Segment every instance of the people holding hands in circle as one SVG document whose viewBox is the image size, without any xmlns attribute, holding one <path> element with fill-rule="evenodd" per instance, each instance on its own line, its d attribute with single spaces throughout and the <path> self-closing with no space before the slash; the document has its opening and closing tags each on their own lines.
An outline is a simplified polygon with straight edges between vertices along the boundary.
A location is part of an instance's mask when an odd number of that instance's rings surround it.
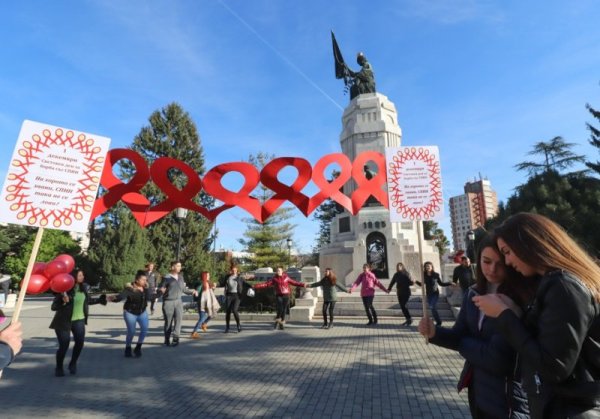
<svg viewBox="0 0 600 419">
<path fill-rule="evenodd" d="M 335 274 L 330 268 L 326 268 L 324 277 L 318 282 L 308 284 L 305 286 L 312 288 L 321 287 L 323 291 L 323 304 L 322 308 L 323 322 L 322 329 L 326 329 L 333 328 L 334 312 L 334 308 L 337 301 L 337 289 L 348 293 L 347 289 L 343 284 L 338 282 Z M 329 313 L 329 319 L 327 318 Z"/>
<path fill-rule="evenodd" d="M 277 313 L 274 325 L 274 329 L 284 330 L 285 318 L 289 305 L 290 285 L 301 287 L 306 287 L 307 284 L 295 281 L 287 276 L 283 271 L 283 267 L 277 267 L 275 276 L 267 281 L 260 283 L 254 284 L 254 289 L 261 289 L 269 287 L 274 287 L 276 295 L 276 303 Z"/>
<path fill-rule="evenodd" d="M 123 315 L 127 330 L 124 357 L 131 358 L 134 354 L 137 359 L 142 356 L 141 348 L 148 330 L 149 321 L 147 309 L 148 299 L 146 271 L 138 270 L 135 276 L 133 283 L 127 285 L 123 291 L 118 295 L 110 298 L 110 301 L 115 302 L 125 301 L 123 308 Z M 140 325 L 140 332 L 136 346 L 132 353 L 131 347 L 136 329 L 136 324 Z"/>
<path fill-rule="evenodd" d="M 374 273 L 371 272 L 369 264 L 363 264 L 363 271 L 357 278 L 353 284 L 349 292 L 350 293 L 360 285 L 362 289 L 360 293 L 368 319 L 367 325 L 376 325 L 378 322 L 377 314 L 373 304 L 375 293 L 375 285 L 388 294 L 389 292 L 376 277 Z"/>
<path fill-rule="evenodd" d="M 425 286 L 427 302 L 437 326 L 442 326 L 442 321 L 437 310 L 437 305 L 439 298 L 439 285 L 444 287 L 452 285 L 451 283 L 447 283 L 442 281 L 440 274 L 434 271 L 433 264 L 428 261 L 424 263 L 423 278 Z M 417 280 L 417 285 L 422 286 L 421 282 Z"/>
<path fill-rule="evenodd" d="M 529 303 L 522 319 L 513 311 L 502 294 L 489 294 L 472 297 L 473 302 L 488 318 L 495 318 L 498 330 L 518 354 L 518 364 L 516 370 L 527 396 L 532 418 L 599 418 L 600 412 L 600 269 L 596 261 L 585 252 L 560 226 L 544 216 L 530 213 L 520 213 L 510 217 L 495 230 L 498 248 L 504 256 L 506 263 L 528 278 L 519 282 L 525 287 L 533 278 L 539 281 L 534 297 Z"/>
</svg>

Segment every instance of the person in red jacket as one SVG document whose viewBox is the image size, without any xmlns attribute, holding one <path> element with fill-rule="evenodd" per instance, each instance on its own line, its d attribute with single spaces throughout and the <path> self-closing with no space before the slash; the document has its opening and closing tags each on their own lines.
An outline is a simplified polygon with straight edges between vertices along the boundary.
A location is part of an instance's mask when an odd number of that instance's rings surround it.
<svg viewBox="0 0 600 419">
<path fill-rule="evenodd" d="M 260 289 L 270 287 L 274 287 L 276 295 L 277 316 L 275 320 L 274 328 L 284 330 L 285 318 L 289 305 L 290 285 L 301 287 L 306 287 L 307 284 L 294 281 L 285 274 L 282 267 L 278 267 L 275 276 L 267 281 L 253 285 L 254 289 Z"/>
<path fill-rule="evenodd" d="M 360 293 L 367 316 L 369 321 L 368 321 L 367 325 L 378 324 L 377 314 L 373 305 L 373 301 L 375 293 L 375 285 L 388 294 L 389 292 L 370 270 L 370 264 L 363 264 L 363 273 L 361 273 L 353 284 L 350 290 L 350 293 L 361 284 L 361 293 Z"/>
</svg>

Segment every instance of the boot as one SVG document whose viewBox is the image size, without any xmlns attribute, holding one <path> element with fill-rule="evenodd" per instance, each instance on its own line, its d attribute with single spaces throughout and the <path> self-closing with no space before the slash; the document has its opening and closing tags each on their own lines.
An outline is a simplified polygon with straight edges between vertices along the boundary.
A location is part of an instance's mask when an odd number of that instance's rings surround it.
<svg viewBox="0 0 600 419">
<path fill-rule="evenodd" d="M 196 331 L 195 331 L 191 333 L 190 338 L 193 339 L 198 339 L 200 338 L 200 334 Z"/>
<path fill-rule="evenodd" d="M 178 346 L 179 342 L 179 338 L 178 337 L 174 337 L 172 342 L 171 345 L 173 347 Z"/>
<path fill-rule="evenodd" d="M 203 332 L 206 332 L 208 328 L 208 325 L 205 323 L 201 325 L 201 328 Z"/>
<path fill-rule="evenodd" d="M 322 324 L 321 329 L 327 329 L 328 327 L 328 323 L 323 323 L 323 326 Z"/>
<path fill-rule="evenodd" d="M 168 334 L 165 334 L 165 338 L 164 343 L 165 346 L 170 346 L 170 333 L 166 333 Z"/>
<path fill-rule="evenodd" d="M 282 330 L 284 330 L 285 320 L 281 320 L 283 321 L 280 321 L 279 325 L 279 329 Z"/>
<path fill-rule="evenodd" d="M 126 346 L 124 354 L 125 357 L 130 358 L 133 356 L 131 346 Z"/>
<path fill-rule="evenodd" d="M 75 375 L 77 371 L 77 367 L 76 363 L 71 362 L 70 364 L 69 362 L 68 368 L 71 375 Z"/>
<path fill-rule="evenodd" d="M 64 377 L 65 375 L 63 368 L 64 367 L 56 367 L 55 370 L 55 376 L 58 377 Z"/>
<path fill-rule="evenodd" d="M 142 355 L 142 350 L 141 352 L 142 344 L 140 343 L 138 343 L 133 351 L 136 358 L 140 358 Z"/>
<path fill-rule="evenodd" d="M 241 325 L 239 324 L 237 324 L 237 330 L 239 334 L 242 330 Z"/>
</svg>

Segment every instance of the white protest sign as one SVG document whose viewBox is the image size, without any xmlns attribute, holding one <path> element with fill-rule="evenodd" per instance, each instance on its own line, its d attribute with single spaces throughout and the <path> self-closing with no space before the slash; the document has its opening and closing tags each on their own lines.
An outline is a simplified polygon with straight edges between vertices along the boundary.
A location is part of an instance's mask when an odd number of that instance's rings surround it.
<svg viewBox="0 0 600 419">
<path fill-rule="evenodd" d="M 397 222 L 417 220 L 438 220 L 443 218 L 443 204 L 441 174 L 438 146 L 414 146 L 412 147 L 404 147 L 386 148 L 386 163 L 390 218 L 391 222 Z"/>
<path fill-rule="evenodd" d="M 26 120 L 23 124 L 13 153 L 10 165 L 0 196 L 0 222 L 4 222 L 79 232 L 87 231 L 89 222 L 110 142 L 109 138 L 99 136 Z"/>
</svg>

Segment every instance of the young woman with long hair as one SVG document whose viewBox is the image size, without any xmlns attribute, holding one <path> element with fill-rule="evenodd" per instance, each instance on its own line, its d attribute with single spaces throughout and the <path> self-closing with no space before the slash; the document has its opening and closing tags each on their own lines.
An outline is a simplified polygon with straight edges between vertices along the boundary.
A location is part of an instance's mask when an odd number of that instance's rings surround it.
<svg viewBox="0 0 600 419">
<path fill-rule="evenodd" d="M 326 329 L 333 328 L 334 313 L 334 309 L 337 299 L 337 289 L 346 292 L 348 292 L 347 288 L 342 284 L 338 282 L 335 274 L 330 268 L 326 268 L 324 277 L 318 282 L 307 284 L 307 287 L 315 288 L 316 287 L 322 287 L 323 293 L 323 307 L 322 305 L 323 322 L 322 329 Z M 329 319 L 327 318 L 329 313 Z"/>
<path fill-rule="evenodd" d="M 63 368 L 63 362 L 70 343 L 70 336 L 72 333 L 74 340 L 74 345 L 70 362 L 68 366 L 70 374 L 74 375 L 77 371 L 77 362 L 84 345 L 85 335 L 85 329 L 89 313 L 88 305 L 101 304 L 106 305 L 107 300 L 105 294 L 97 298 L 89 296 L 89 285 L 84 282 L 85 278 L 83 270 L 74 270 L 75 283 L 72 289 L 63 293 L 56 293 L 50 309 L 56 312 L 52 321 L 49 327 L 55 330 L 59 347 L 56 353 L 56 361 L 55 376 L 60 377 L 65 375 Z"/>
<path fill-rule="evenodd" d="M 600 418 L 600 267 L 558 224 L 543 216 L 530 213 L 519 213 L 509 218 L 495 231 L 498 246 L 508 264 L 525 276 L 539 278 L 539 285 L 522 321 L 508 306 L 500 295 L 489 295 L 473 297 L 474 302 L 487 316 L 497 318 L 498 328 L 518 354 L 518 369 L 523 386 L 527 394 L 532 418 Z"/>
<path fill-rule="evenodd" d="M 146 271 L 138 270 L 132 283 L 126 287 L 120 294 L 110 299 L 113 302 L 119 302 L 125 300 L 123 308 L 123 315 L 127 330 L 124 357 L 131 358 L 134 354 L 137 359 L 142 356 L 141 348 L 148 330 L 149 322 L 147 308 L 148 302 L 147 281 Z M 135 349 L 132 351 L 131 347 L 136 329 L 136 324 L 140 325 L 140 331 Z"/>
<path fill-rule="evenodd" d="M 456 321 L 452 328 L 434 326 L 432 319 L 423 318 L 419 324 L 419 332 L 433 344 L 457 351 L 466 359 L 458 385 L 459 392 L 466 387 L 468 391 L 468 400 L 472 417 L 477 419 L 490 418 L 528 418 L 528 409 L 521 386 L 513 380 L 513 372 L 516 353 L 498 331 L 495 319 L 484 316 L 472 301 L 473 296 L 500 293 L 513 296 L 515 302 L 505 299 L 517 316 L 523 313 L 520 305 L 525 298 L 515 292 L 514 284 L 519 274 L 505 265 L 504 260 L 492 236 L 486 236 L 480 244 L 477 259 L 476 284 L 468 289 Z"/>
<path fill-rule="evenodd" d="M 357 278 L 349 291 L 350 293 L 360 285 L 361 289 L 360 295 L 368 318 L 367 326 L 373 325 L 377 325 L 378 321 L 377 313 L 373 304 L 375 293 L 375 288 L 376 286 L 388 294 L 390 293 L 377 278 L 373 272 L 371 272 L 371 268 L 369 264 L 363 264 L 363 271 Z"/>
<path fill-rule="evenodd" d="M 396 285 L 398 301 L 405 319 L 403 326 L 410 326 L 412 323 L 412 319 L 409 311 L 407 305 L 411 295 L 411 290 L 410 286 L 414 284 L 409 271 L 404 267 L 403 263 L 397 263 L 396 272 L 392 278 L 388 287 L 388 292 L 392 290 L 393 286 Z"/>
<path fill-rule="evenodd" d="M 193 339 L 199 339 L 200 337 L 199 331 L 207 332 L 208 327 L 208 323 L 216 314 L 220 308 L 220 306 L 213 291 L 215 284 L 210 281 L 210 273 L 205 271 L 201 273 L 201 284 L 196 288 L 197 296 L 196 298 L 199 317 L 190 337 Z"/>
<path fill-rule="evenodd" d="M 239 314 L 239 307 L 244 291 L 251 287 L 239 274 L 237 265 L 231 264 L 229 275 L 222 278 L 219 285 L 225 288 L 226 325 L 224 333 L 228 333 L 230 329 L 230 322 L 231 314 L 233 313 L 237 328 L 238 334 L 242 331 Z"/>
<path fill-rule="evenodd" d="M 443 282 L 439 273 L 435 272 L 432 262 L 426 261 L 423 266 L 423 280 L 425 285 L 427 302 L 437 326 L 442 326 L 442 321 L 437 310 L 437 305 L 439 298 L 439 285 L 444 287 L 452 285 L 449 283 Z M 421 286 L 421 281 L 416 281 L 417 285 Z"/>
</svg>

